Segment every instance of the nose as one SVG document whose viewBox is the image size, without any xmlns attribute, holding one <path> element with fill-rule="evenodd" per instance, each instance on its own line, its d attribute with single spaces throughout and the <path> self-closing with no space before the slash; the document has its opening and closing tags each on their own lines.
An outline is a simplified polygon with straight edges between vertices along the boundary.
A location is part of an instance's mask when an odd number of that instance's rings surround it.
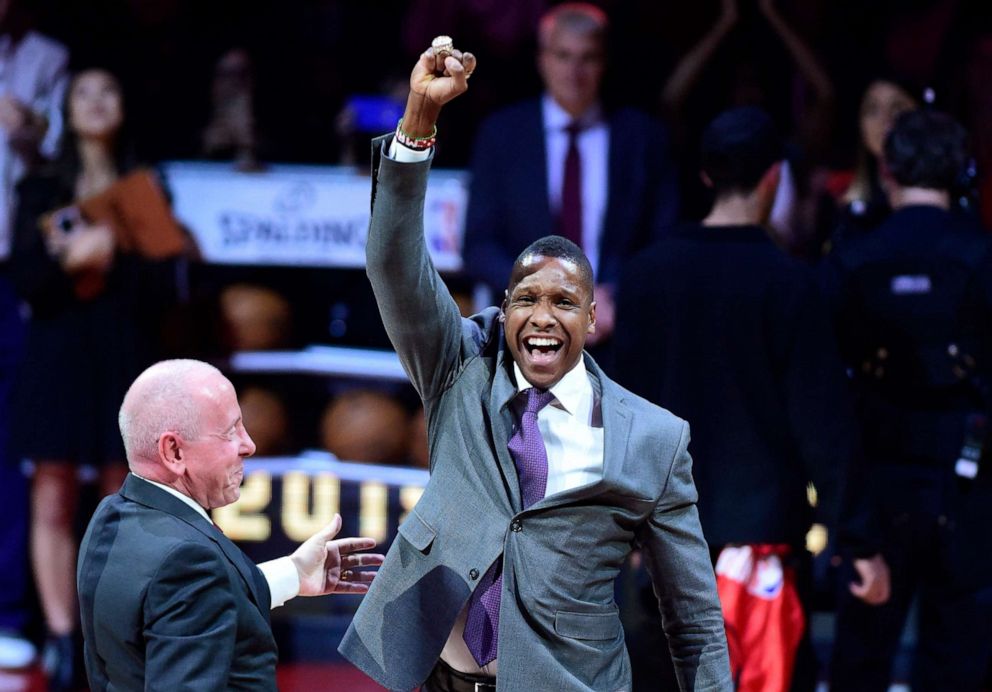
<svg viewBox="0 0 992 692">
<path fill-rule="evenodd" d="M 256 445 L 246 430 L 244 430 L 242 438 L 241 456 L 248 457 L 253 456 L 257 448 Z"/>
<path fill-rule="evenodd" d="M 541 300 L 535 305 L 530 317 L 530 321 L 536 326 L 540 328 L 547 328 L 553 326 L 557 321 L 552 307 L 549 301 Z"/>
</svg>

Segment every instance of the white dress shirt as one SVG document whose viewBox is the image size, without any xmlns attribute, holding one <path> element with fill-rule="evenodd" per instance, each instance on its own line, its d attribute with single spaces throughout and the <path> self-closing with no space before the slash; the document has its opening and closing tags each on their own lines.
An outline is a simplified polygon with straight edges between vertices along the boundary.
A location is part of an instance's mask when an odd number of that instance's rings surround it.
<svg viewBox="0 0 992 692">
<path fill-rule="evenodd" d="M 597 103 L 577 119 L 583 128 L 576 138 L 581 161 L 582 232 L 582 246 L 595 272 L 598 268 L 601 241 L 609 191 L 608 159 L 609 153 L 609 128 L 603 116 L 601 106 Z M 565 162 L 568 150 L 569 135 L 566 128 L 573 122 L 573 117 L 560 107 L 551 96 L 546 94 L 542 100 L 542 116 L 545 132 L 547 176 L 549 203 L 553 218 L 557 217 L 561 204 Z"/>
<path fill-rule="evenodd" d="M 268 584 L 271 596 L 271 609 L 278 607 L 299 594 L 300 585 L 298 572 L 290 558 L 287 556 L 256 565 L 265 577 Z M 202 516 L 210 523 L 214 523 L 204 508 L 199 505 L 196 501 L 171 487 L 142 477 L 132 472 L 136 477 L 169 493 L 193 509 Z"/>
</svg>

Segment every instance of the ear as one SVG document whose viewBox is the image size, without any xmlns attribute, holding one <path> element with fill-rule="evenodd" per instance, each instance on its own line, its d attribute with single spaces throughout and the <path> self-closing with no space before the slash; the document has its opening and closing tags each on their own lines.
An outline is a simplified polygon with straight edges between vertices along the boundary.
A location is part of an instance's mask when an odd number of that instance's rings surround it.
<svg viewBox="0 0 992 692">
<path fill-rule="evenodd" d="M 508 290 L 504 290 L 504 298 L 501 304 L 498 318 L 501 323 L 505 323 L 506 319 L 506 315 L 505 312 L 507 308 L 509 296 Z"/>
<path fill-rule="evenodd" d="M 706 187 L 710 189 L 714 187 L 713 183 L 711 179 L 704 171 L 700 171 L 699 174 L 700 179 L 704 185 Z"/>
<path fill-rule="evenodd" d="M 160 435 L 158 442 L 158 455 L 160 463 L 176 476 L 180 476 L 185 473 L 186 465 L 185 451 L 183 447 L 184 443 L 181 436 L 173 432 L 165 432 Z"/>
<path fill-rule="evenodd" d="M 590 321 L 587 327 L 587 333 L 590 334 L 595 333 L 596 329 L 596 302 L 592 301 L 590 305 L 589 312 L 589 319 Z"/>
</svg>

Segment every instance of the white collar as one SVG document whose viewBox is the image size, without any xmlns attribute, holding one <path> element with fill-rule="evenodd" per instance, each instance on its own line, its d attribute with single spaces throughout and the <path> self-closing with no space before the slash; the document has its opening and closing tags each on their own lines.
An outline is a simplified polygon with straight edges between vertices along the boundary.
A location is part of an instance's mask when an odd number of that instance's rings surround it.
<svg viewBox="0 0 992 692">
<path fill-rule="evenodd" d="M 171 487 L 161 483 L 143 477 L 131 471 L 132 475 L 169 493 L 189 506 L 196 511 L 213 525 L 213 522 L 205 509 L 190 497 Z"/>
<path fill-rule="evenodd" d="M 549 131 L 563 131 L 574 121 L 579 122 L 584 130 L 602 122 L 603 118 L 601 105 L 597 102 L 593 103 L 579 118 L 574 118 L 558 104 L 550 94 L 545 93 L 542 99 L 542 113 L 545 129 Z"/>
<path fill-rule="evenodd" d="M 590 392 L 591 387 L 583 357 L 579 357 L 577 364 L 558 381 L 550 390 L 561 407 L 573 415 L 578 411 L 582 398 Z M 514 361 L 513 365 L 515 378 L 517 383 L 518 394 L 534 386 L 524 377 L 518 364 Z"/>
</svg>

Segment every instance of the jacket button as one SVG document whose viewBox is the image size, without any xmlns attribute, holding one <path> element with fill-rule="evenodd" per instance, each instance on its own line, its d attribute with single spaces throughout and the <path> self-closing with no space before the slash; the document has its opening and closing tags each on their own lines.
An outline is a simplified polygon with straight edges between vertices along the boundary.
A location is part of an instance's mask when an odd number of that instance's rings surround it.
<svg viewBox="0 0 992 692">
<path fill-rule="evenodd" d="M 520 532 L 522 529 L 522 523 L 518 520 L 512 520 L 510 527 L 511 531 L 516 532 Z"/>
<path fill-rule="evenodd" d="M 469 576 L 471 580 L 475 580 L 479 578 L 479 573 L 477 569 L 473 568 L 469 571 Z"/>
</svg>

